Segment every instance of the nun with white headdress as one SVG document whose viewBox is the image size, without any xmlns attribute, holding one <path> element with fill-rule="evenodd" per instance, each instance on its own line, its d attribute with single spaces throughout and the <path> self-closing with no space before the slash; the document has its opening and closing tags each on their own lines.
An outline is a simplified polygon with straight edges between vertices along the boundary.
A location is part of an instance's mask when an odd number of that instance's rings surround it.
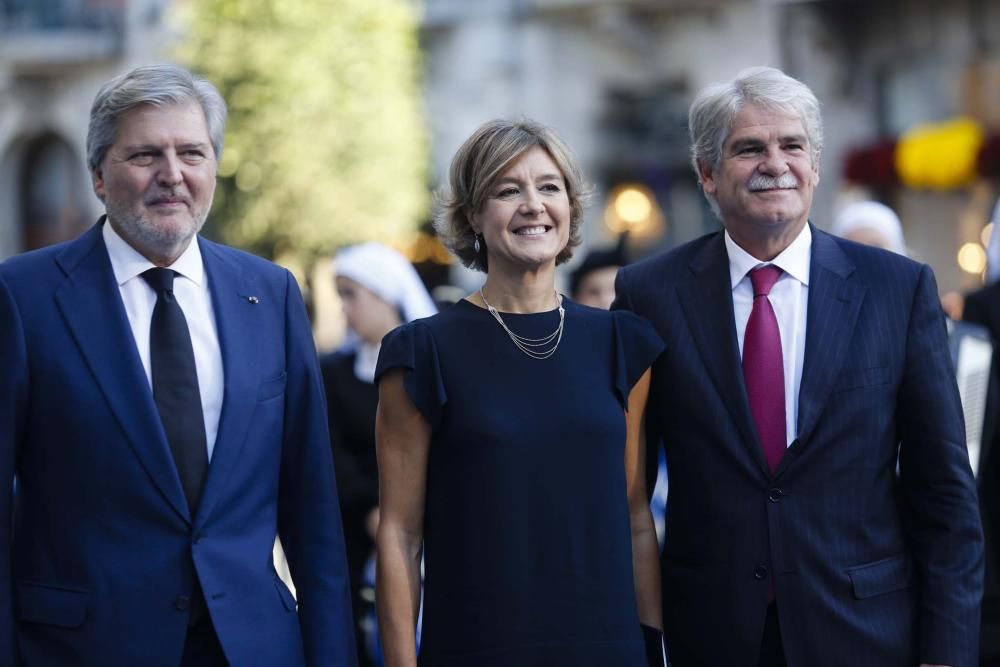
<svg viewBox="0 0 1000 667">
<path fill-rule="evenodd" d="M 359 622 L 365 606 L 361 597 L 364 566 L 373 549 L 373 539 L 378 519 L 378 473 L 376 461 L 374 428 L 378 394 L 373 378 L 382 338 L 398 325 L 435 314 L 436 307 L 415 270 L 408 260 L 396 251 L 378 243 L 364 243 L 342 249 L 333 260 L 332 269 L 348 330 L 347 339 L 338 351 L 321 359 L 327 399 L 331 438 L 344 531 L 355 618 Z M 358 647 L 365 645 L 361 629 L 357 627 Z M 362 656 L 361 667 L 369 663 Z"/>
<path fill-rule="evenodd" d="M 907 252 L 900 220 L 896 213 L 886 205 L 873 201 L 859 201 L 848 205 L 836 217 L 831 231 L 834 235 L 863 244 L 882 248 L 906 256 Z"/>
</svg>

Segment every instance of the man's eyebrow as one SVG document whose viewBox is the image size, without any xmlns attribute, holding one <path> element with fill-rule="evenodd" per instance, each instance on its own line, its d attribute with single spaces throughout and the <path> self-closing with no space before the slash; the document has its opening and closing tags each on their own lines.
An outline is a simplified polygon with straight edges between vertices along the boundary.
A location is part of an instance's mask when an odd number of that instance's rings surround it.
<svg viewBox="0 0 1000 667">
<path fill-rule="evenodd" d="M 128 153 L 147 151 L 150 152 L 158 152 L 162 149 L 158 146 L 150 144 L 131 144 L 123 147 L 123 150 Z"/>
<path fill-rule="evenodd" d="M 800 143 L 804 144 L 808 143 L 808 139 L 807 135 L 795 133 L 797 134 L 792 134 L 781 137 L 782 143 Z"/>
<path fill-rule="evenodd" d="M 736 150 L 747 147 L 751 147 L 763 145 L 763 141 L 755 137 L 745 137 L 733 141 L 729 149 Z"/>
</svg>

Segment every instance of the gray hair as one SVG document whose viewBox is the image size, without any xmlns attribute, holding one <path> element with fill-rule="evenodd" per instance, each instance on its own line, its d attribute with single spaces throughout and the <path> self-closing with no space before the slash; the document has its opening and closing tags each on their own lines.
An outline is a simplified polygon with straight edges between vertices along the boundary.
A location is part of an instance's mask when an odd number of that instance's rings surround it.
<svg viewBox="0 0 1000 667">
<path fill-rule="evenodd" d="M 86 145 L 88 166 L 91 171 L 98 169 L 116 138 L 119 120 L 123 114 L 135 107 L 146 104 L 159 106 L 197 101 L 203 110 L 216 161 L 222 154 L 227 111 L 226 104 L 217 89 L 209 82 L 174 64 L 149 64 L 134 69 L 118 76 L 106 83 L 96 95 L 91 110 Z"/>
<path fill-rule="evenodd" d="M 823 129 L 819 102 L 808 86 L 775 68 L 759 66 L 741 70 L 731 82 L 713 84 L 700 91 L 692 103 L 689 112 L 689 128 L 691 140 L 691 161 L 700 182 L 702 165 L 717 168 L 721 161 L 722 148 L 729 135 L 735 117 L 748 103 L 798 117 L 802 122 L 807 135 L 813 164 L 817 164 L 823 145 Z M 715 196 L 704 193 L 717 216 L 719 212 Z"/>
<path fill-rule="evenodd" d="M 550 128 L 534 121 L 524 119 L 519 121 L 494 120 L 481 125 L 459 148 L 452 160 L 449 175 L 449 186 L 438 192 L 434 226 L 441 241 L 466 267 L 481 271 L 488 271 L 488 260 L 485 246 L 478 254 L 474 248 L 476 234 L 471 224 L 471 216 L 485 205 L 490 189 L 512 162 L 533 147 L 539 147 L 546 151 L 559 168 L 565 182 L 571 212 L 568 244 L 556 257 L 556 263 L 561 264 L 571 258 L 573 248 L 580 244 L 583 212 L 590 195 L 590 190 L 583 178 L 581 170 L 573 153 L 560 137 Z"/>
</svg>

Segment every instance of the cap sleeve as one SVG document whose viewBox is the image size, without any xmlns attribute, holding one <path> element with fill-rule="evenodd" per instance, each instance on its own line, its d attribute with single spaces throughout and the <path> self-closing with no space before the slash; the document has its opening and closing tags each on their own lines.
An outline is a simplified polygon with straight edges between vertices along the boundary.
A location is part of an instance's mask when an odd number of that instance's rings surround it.
<svg viewBox="0 0 1000 667">
<path fill-rule="evenodd" d="M 380 350 L 374 378 L 376 386 L 383 375 L 392 370 L 399 368 L 405 369 L 404 378 L 404 388 L 418 410 L 433 428 L 437 428 L 441 418 L 442 410 L 448 399 L 440 370 L 439 360 L 435 344 L 427 326 L 421 322 L 413 322 L 398 327 L 384 337 Z"/>
<path fill-rule="evenodd" d="M 615 358 L 615 388 L 622 405 L 627 408 L 629 395 L 633 386 L 664 350 L 665 344 L 650 322 L 631 312 L 618 310 L 611 312 L 614 318 Z"/>
</svg>

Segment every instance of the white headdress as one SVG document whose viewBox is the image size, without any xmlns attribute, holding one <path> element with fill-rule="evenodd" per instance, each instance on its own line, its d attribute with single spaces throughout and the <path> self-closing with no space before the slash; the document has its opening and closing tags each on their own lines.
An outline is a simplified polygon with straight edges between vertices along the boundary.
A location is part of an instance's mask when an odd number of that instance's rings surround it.
<svg viewBox="0 0 1000 667">
<path fill-rule="evenodd" d="M 382 244 L 368 242 L 343 248 L 334 258 L 331 268 L 336 276 L 350 279 L 369 290 L 381 299 L 399 310 L 403 323 L 435 314 L 437 309 L 412 264 L 400 253 Z M 380 345 L 365 345 L 354 332 L 349 331 L 343 347 L 356 350 L 354 369 L 356 377 L 365 382 L 372 384 Z"/>
<path fill-rule="evenodd" d="M 987 268 L 986 283 L 990 284 L 1000 280 L 1000 231 L 1000 200 L 998 200 L 992 216 L 993 230 L 987 248 Z"/>
<path fill-rule="evenodd" d="M 403 321 L 407 322 L 435 314 L 437 309 L 412 264 L 400 253 L 379 243 L 368 242 L 342 249 L 335 257 L 332 267 L 335 275 L 350 279 L 368 289 L 381 299 L 399 309 Z"/>
<path fill-rule="evenodd" d="M 860 229 L 868 229 L 878 232 L 889 242 L 889 250 L 905 256 L 907 253 L 900 219 L 892 209 L 885 205 L 874 201 L 861 201 L 850 204 L 843 209 L 836 218 L 830 232 L 841 237 L 847 236 L 850 232 Z"/>
</svg>

